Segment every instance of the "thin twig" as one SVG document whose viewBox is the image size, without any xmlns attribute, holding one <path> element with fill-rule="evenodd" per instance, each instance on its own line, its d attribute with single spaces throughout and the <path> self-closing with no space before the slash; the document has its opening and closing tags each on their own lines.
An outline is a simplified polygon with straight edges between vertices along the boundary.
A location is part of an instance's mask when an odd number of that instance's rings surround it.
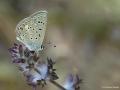
<svg viewBox="0 0 120 90">
<path fill-rule="evenodd" d="M 57 81 L 50 80 L 50 82 L 62 90 L 66 90 L 66 89 L 56 82 Z"/>
</svg>

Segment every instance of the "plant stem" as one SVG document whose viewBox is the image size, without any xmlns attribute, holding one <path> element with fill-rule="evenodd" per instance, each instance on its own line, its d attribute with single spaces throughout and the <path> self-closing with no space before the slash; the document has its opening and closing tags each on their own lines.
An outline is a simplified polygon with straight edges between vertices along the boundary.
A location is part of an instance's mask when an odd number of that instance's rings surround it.
<svg viewBox="0 0 120 90">
<path fill-rule="evenodd" d="M 33 90 L 37 90 L 37 87 L 35 86 L 34 85 Z"/>
<path fill-rule="evenodd" d="M 50 82 L 62 90 L 66 90 L 66 89 L 56 82 L 57 81 L 50 80 Z"/>
</svg>

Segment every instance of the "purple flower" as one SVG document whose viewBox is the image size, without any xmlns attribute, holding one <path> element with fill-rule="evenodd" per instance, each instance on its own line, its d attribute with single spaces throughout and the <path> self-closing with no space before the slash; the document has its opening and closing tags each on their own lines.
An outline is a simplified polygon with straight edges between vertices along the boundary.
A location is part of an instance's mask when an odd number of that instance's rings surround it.
<svg viewBox="0 0 120 90">
<path fill-rule="evenodd" d="M 47 78 L 48 74 L 48 72 L 47 74 L 48 69 L 46 64 L 41 64 L 37 66 L 36 65 L 36 69 L 33 69 L 25 73 L 25 76 L 27 76 L 27 80 L 29 85 L 33 85 L 34 86 L 39 85 L 41 83 L 42 86 L 44 86 L 46 84 L 45 80 L 46 81 L 48 77 Z M 43 81 L 45 82 L 43 83 L 40 82 L 42 82 Z"/>
<path fill-rule="evenodd" d="M 64 88 L 67 90 L 74 90 L 73 84 L 74 86 L 74 80 L 72 75 L 69 75 L 67 78 L 66 82 L 65 80 Z"/>
<path fill-rule="evenodd" d="M 82 81 L 83 80 L 79 79 L 78 75 L 74 76 L 70 74 L 67 78 L 66 82 L 65 80 L 64 88 L 67 90 L 80 90 L 80 85 L 79 85 Z"/>
<path fill-rule="evenodd" d="M 46 79 L 47 78 L 48 70 L 47 64 L 41 64 L 37 66 L 37 69 L 40 71 L 41 75 L 41 79 Z"/>
<path fill-rule="evenodd" d="M 44 86 L 46 84 L 46 80 L 54 80 L 58 79 L 58 77 L 56 73 L 55 72 L 56 69 L 53 68 L 53 64 L 54 64 L 52 60 L 53 59 L 48 59 L 47 57 L 47 61 L 48 62 L 44 63 L 41 61 L 40 60 L 40 55 L 34 51 L 30 51 L 28 48 L 23 45 L 14 44 L 14 46 L 13 47 L 9 49 L 9 51 L 12 57 L 12 62 L 17 65 L 17 66 L 22 73 L 23 71 L 23 73 L 26 78 L 29 85 L 35 86 L 40 85 Z"/>
<path fill-rule="evenodd" d="M 57 70 L 53 68 L 55 63 L 51 58 L 47 58 L 46 63 L 45 60 L 40 60 L 40 55 L 34 51 L 30 51 L 28 48 L 23 45 L 13 44 L 15 45 L 11 48 L 9 50 L 10 53 L 12 58 L 12 62 L 16 65 L 26 78 L 27 83 L 32 86 L 35 87 L 39 85 L 41 85 L 43 87 L 45 86 L 47 81 L 49 81 L 55 85 L 63 90 L 80 90 L 80 85 L 82 80 L 77 76 L 79 75 L 73 76 L 75 75 L 69 75 L 66 81 L 65 82 L 64 87 L 63 87 L 56 82 L 54 81 L 59 78 L 55 71 Z"/>
</svg>

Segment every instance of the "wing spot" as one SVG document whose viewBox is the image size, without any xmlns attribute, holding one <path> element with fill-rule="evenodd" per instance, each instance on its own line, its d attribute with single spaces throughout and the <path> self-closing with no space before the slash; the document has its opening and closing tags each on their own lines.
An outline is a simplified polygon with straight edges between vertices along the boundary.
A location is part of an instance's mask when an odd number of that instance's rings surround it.
<svg viewBox="0 0 120 90">
<path fill-rule="evenodd" d="M 32 37 L 31 39 L 33 39 Z"/>
<path fill-rule="evenodd" d="M 36 39 L 37 39 L 37 38 L 36 37 Z"/>
<path fill-rule="evenodd" d="M 38 29 L 41 30 L 43 29 Z"/>
<path fill-rule="evenodd" d="M 21 30 L 24 30 L 22 29 L 24 28 L 20 27 Z"/>
<path fill-rule="evenodd" d="M 40 23 L 40 21 L 37 22 Z"/>
<path fill-rule="evenodd" d="M 40 38 L 40 33 L 39 36 Z"/>
</svg>

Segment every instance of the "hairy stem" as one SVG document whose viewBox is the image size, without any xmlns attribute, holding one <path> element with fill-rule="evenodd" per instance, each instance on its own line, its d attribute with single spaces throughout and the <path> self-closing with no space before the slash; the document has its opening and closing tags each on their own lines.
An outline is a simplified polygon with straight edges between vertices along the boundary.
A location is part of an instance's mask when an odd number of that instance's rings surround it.
<svg viewBox="0 0 120 90">
<path fill-rule="evenodd" d="M 56 82 L 57 81 L 50 80 L 50 82 L 62 90 L 66 90 L 66 89 Z"/>
</svg>

